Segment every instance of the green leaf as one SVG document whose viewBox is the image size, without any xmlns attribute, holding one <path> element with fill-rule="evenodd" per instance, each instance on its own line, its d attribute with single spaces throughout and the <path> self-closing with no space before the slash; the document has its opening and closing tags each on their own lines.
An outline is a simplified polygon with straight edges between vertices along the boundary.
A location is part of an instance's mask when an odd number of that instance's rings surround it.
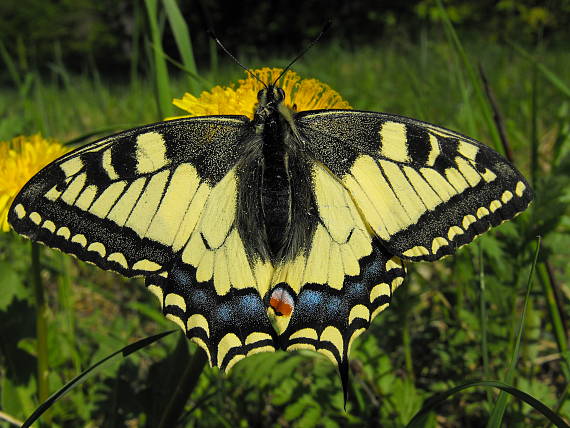
<svg viewBox="0 0 570 428">
<path fill-rule="evenodd" d="M 304 412 L 307 407 L 310 406 L 313 400 L 311 396 L 306 395 L 302 395 L 296 402 L 287 406 L 283 415 L 287 421 L 292 421 L 300 417 Z"/>
<path fill-rule="evenodd" d="M 35 406 L 33 398 L 36 391 L 36 386 L 34 378 L 31 376 L 26 384 L 16 384 L 14 380 L 4 375 L 2 382 L 1 397 L 1 405 L 2 411 L 14 416 L 20 417 L 24 417 L 32 412 Z"/>
<path fill-rule="evenodd" d="M 17 271 L 12 268 L 8 262 L 0 262 L 0 280 L 2 292 L 0 294 L 0 310 L 6 310 L 13 300 L 17 298 L 21 300 L 28 297 L 29 293 L 18 274 Z"/>
<path fill-rule="evenodd" d="M 305 427 L 309 428 L 314 427 L 320 424 L 321 412 L 319 408 L 315 405 L 310 407 L 306 409 L 301 417 L 296 422 L 299 427 Z"/>
</svg>

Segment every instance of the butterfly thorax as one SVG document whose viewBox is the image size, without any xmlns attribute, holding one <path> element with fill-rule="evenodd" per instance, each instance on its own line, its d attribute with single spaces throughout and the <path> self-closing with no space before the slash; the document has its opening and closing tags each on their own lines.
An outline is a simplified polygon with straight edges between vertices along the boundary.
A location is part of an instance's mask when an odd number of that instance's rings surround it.
<svg viewBox="0 0 570 428">
<path fill-rule="evenodd" d="M 257 217 L 262 224 L 258 225 L 265 237 L 265 249 L 259 252 L 264 253 L 266 249 L 269 257 L 274 263 L 292 258 L 308 245 L 313 233 L 314 226 L 300 219 L 312 219 L 313 205 L 310 193 L 310 169 L 299 152 L 300 143 L 298 133 L 292 120 L 293 114 L 283 103 L 285 95 L 281 88 L 270 86 L 259 92 L 258 97 L 259 102 L 253 121 L 257 135 L 261 137 L 261 158 L 258 166 L 260 182 L 257 209 L 261 211 Z"/>
</svg>

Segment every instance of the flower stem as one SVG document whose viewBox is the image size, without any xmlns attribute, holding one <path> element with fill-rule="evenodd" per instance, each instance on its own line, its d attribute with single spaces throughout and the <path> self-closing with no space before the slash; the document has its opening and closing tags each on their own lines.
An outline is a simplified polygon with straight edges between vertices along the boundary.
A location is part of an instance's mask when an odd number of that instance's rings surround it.
<svg viewBox="0 0 570 428">
<path fill-rule="evenodd" d="M 36 313 L 36 335 L 37 357 L 37 381 L 38 399 L 41 404 L 49 397 L 49 390 L 48 377 L 49 373 L 48 366 L 48 347 L 47 340 L 48 326 L 47 321 L 48 309 L 40 274 L 40 260 L 39 247 L 37 243 L 32 242 L 31 247 L 33 288 L 34 290 Z"/>
</svg>

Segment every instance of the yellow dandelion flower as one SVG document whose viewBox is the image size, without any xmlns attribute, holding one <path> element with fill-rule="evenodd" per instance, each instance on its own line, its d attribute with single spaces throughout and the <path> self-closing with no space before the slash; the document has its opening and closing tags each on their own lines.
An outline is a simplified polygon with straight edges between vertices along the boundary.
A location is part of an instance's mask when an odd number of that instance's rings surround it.
<svg viewBox="0 0 570 428">
<path fill-rule="evenodd" d="M 69 151 L 70 150 L 54 140 L 42 138 L 39 134 L 29 136 L 19 136 L 14 138 L 10 141 L 0 141 L 0 226 L 1 230 L 6 232 L 10 229 L 7 219 L 8 210 L 16 195 L 28 180 L 47 164 Z"/>
<path fill-rule="evenodd" d="M 270 83 L 274 82 L 284 69 L 266 67 L 252 71 L 261 80 L 259 81 L 249 74 L 247 78 L 239 80 L 237 87 L 232 86 L 228 87 L 216 86 L 209 91 L 204 91 L 198 98 L 186 92 L 181 99 L 173 99 L 173 104 L 191 114 L 178 117 L 217 115 L 246 115 L 252 120 L 257 102 L 257 93 L 264 87 L 261 82 Z M 300 111 L 320 109 L 351 109 L 350 105 L 342 98 L 340 94 L 325 84 L 316 79 L 303 79 L 296 73 L 290 70 L 281 77 L 279 84 L 286 94 L 285 105 L 296 111 Z"/>
</svg>

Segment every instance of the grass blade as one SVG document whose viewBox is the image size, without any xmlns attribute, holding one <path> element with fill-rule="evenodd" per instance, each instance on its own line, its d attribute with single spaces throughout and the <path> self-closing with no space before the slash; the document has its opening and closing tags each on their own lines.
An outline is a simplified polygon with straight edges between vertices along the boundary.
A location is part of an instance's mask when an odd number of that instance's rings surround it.
<svg viewBox="0 0 570 428">
<path fill-rule="evenodd" d="M 540 71 L 547 80 L 562 93 L 566 96 L 570 98 L 570 87 L 552 71 L 542 63 L 521 47 L 513 42 L 508 42 L 520 55 L 534 64 L 536 68 Z"/>
<path fill-rule="evenodd" d="M 8 51 L 3 43 L 0 39 L 0 55 L 2 58 L 10 76 L 14 82 L 15 86 L 20 89 L 22 84 L 20 77 L 20 73 L 19 73 L 16 65 Z"/>
<path fill-rule="evenodd" d="M 153 53 L 152 58 L 154 69 L 157 94 L 157 101 L 159 112 L 161 119 L 172 114 L 172 109 L 171 98 L 167 64 L 163 54 L 161 39 L 161 34 L 158 21 L 158 9 L 157 0 L 145 0 L 146 7 L 149 20 L 151 35 L 151 44 Z"/>
<path fill-rule="evenodd" d="M 48 361 L 49 357 L 48 348 L 48 307 L 41 278 L 40 255 L 39 244 L 32 242 L 31 247 L 32 268 L 33 286 L 35 298 L 36 320 L 36 347 L 37 369 L 37 384 L 38 398 L 41 403 L 49 397 L 49 365 Z"/>
<path fill-rule="evenodd" d="M 507 372 L 505 378 L 506 383 L 511 384 L 513 380 L 520 351 L 520 345 L 524 329 L 527 308 L 530 297 L 530 293 L 532 289 L 532 283 L 540 249 L 541 239 L 540 235 L 537 239 L 537 243 L 535 251 L 534 258 L 528 277 L 526 294 L 520 319 L 519 324 L 517 328 L 515 345 L 511 357 L 511 361 Z M 488 422 L 487 427 L 497 428 L 501 426 L 502 419 L 507 405 L 507 395 L 503 392 L 501 392 Z"/>
<path fill-rule="evenodd" d="M 501 143 L 499 132 L 494 123 L 491 109 L 487 101 L 479 79 L 472 64 L 469 60 L 458 36 L 444 7 L 441 0 L 437 0 L 437 4 L 443 19 L 444 26 L 447 36 L 454 47 L 462 63 L 466 73 L 473 87 L 475 94 L 475 98 L 478 104 L 484 120 L 490 133 L 491 140 L 495 149 L 500 151 Z"/>
<path fill-rule="evenodd" d="M 30 427 L 32 423 L 33 423 L 56 402 L 82 381 L 89 374 L 97 368 L 113 359 L 120 354 L 122 354 L 123 358 L 149 345 L 178 330 L 169 330 L 171 331 L 164 332 L 144 338 L 138 341 L 128 345 L 109 355 L 96 363 L 77 376 L 56 392 L 40 405 L 24 423 L 21 428 Z"/>
<path fill-rule="evenodd" d="M 538 276 L 540 284 L 541 284 L 548 308 L 549 315 L 560 353 L 563 353 L 567 351 L 566 329 L 565 329 L 562 317 L 557 300 L 553 282 L 549 274 L 547 262 L 545 263 L 541 263 L 538 267 Z M 567 361 L 564 358 L 563 361 Z"/>
<path fill-rule="evenodd" d="M 168 19 L 185 69 L 189 71 L 188 82 L 188 92 L 197 96 L 198 89 L 198 85 L 193 76 L 198 74 L 193 52 L 190 34 L 186 23 L 178 7 L 176 0 L 163 0 Z"/>
<path fill-rule="evenodd" d="M 192 394 L 198 382 L 200 375 L 208 360 L 208 357 L 203 349 L 197 347 L 185 368 L 179 381 L 171 395 L 170 400 L 167 405 L 160 421 L 159 428 L 166 428 L 176 426 L 184 412 L 185 406 Z M 183 336 L 181 340 L 187 340 Z"/>
<path fill-rule="evenodd" d="M 89 139 L 101 135 L 107 135 L 110 133 L 132 128 L 139 126 L 139 124 L 134 124 L 126 124 L 110 126 L 101 128 L 88 132 L 82 134 L 63 143 L 64 146 L 70 146 L 79 145 L 86 142 Z"/>
<path fill-rule="evenodd" d="M 487 98 L 493 113 L 493 119 L 498 131 L 504 152 L 506 157 L 509 161 L 514 162 L 514 156 L 510 145 L 508 141 L 504 121 L 497 102 L 486 74 L 482 65 L 479 65 L 479 74 L 484 87 Z"/>
<path fill-rule="evenodd" d="M 544 415 L 551 423 L 560 428 L 568 428 L 569 426 L 564 420 L 541 402 L 523 391 L 504 383 L 493 381 L 474 381 L 450 389 L 442 393 L 438 393 L 427 399 L 423 407 L 412 419 L 405 428 L 423 428 L 422 422 L 425 415 L 431 411 L 437 406 L 441 404 L 451 396 L 456 393 L 469 388 L 480 386 L 494 387 L 500 389 L 502 393 L 508 393 L 525 402 Z"/>
<path fill-rule="evenodd" d="M 481 245 L 479 242 L 478 247 L 479 271 L 480 309 L 481 335 L 481 351 L 483 362 L 483 373 L 486 379 L 489 377 L 489 361 L 487 341 L 487 322 L 486 303 L 484 263 L 483 250 Z M 487 393 L 487 398 L 490 404 L 492 398 L 490 392 Z"/>
<path fill-rule="evenodd" d="M 532 71 L 531 90 L 531 96 L 530 105 L 531 109 L 530 116 L 530 123 L 531 127 L 530 131 L 531 153 L 531 182 L 533 187 L 536 188 L 538 176 L 538 172 L 539 158 L 538 151 L 539 140 L 537 132 L 538 132 L 538 105 L 537 107 L 538 99 L 538 80 L 537 69 L 535 66 Z"/>
</svg>

